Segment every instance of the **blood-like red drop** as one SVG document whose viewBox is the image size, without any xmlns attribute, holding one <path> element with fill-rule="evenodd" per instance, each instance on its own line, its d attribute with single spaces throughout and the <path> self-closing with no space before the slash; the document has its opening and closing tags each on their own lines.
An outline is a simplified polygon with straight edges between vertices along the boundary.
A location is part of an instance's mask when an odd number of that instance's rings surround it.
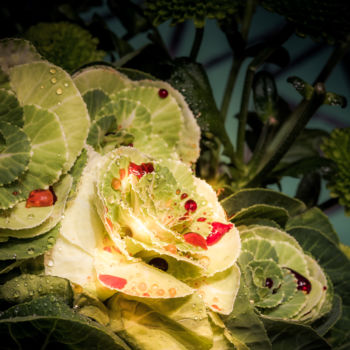
<svg viewBox="0 0 350 350">
<path fill-rule="evenodd" d="M 265 285 L 266 287 L 271 288 L 273 287 L 273 280 L 270 278 L 266 278 Z"/>
<path fill-rule="evenodd" d="M 207 246 L 206 239 L 205 241 L 204 237 L 197 233 L 193 232 L 189 232 L 185 234 L 183 236 L 186 242 L 195 246 L 198 246 L 206 250 L 208 249 Z"/>
<path fill-rule="evenodd" d="M 186 210 L 186 211 L 191 212 L 192 212 L 196 211 L 197 207 L 197 203 L 193 200 L 191 199 L 186 201 L 184 206 Z"/>
<path fill-rule="evenodd" d="M 289 269 L 293 274 L 297 280 L 297 289 L 303 291 L 307 293 L 305 294 L 309 294 L 311 290 L 312 286 L 310 281 L 306 278 L 297 272 L 291 269 Z"/>
<path fill-rule="evenodd" d="M 132 162 L 130 162 L 128 169 L 128 173 L 137 176 L 139 179 L 147 173 L 150 173 L 154 171 L 154 168 L 152 163 L 142 163 L 139 165 L 136 164 Z"/>
<path fill-rule="evenodd" d="M 220 241 L 223 236 L 233 227 L 233 224 L 225 224 L 218 222 L 212 222 L 212 229 L 211 233 L 207 236 L 206 241 L 208 246 L 214 245 L 215 244 Z"/>
<path fill-rule="evenodd" d="M 166 98 L 168 95 L 168 91 L 165 89 L 159 89 L 158 94 L 160 98 Z"/>
<path fill-rule="evenodd" d="M 127 280 L 123 278 L 111 275 L 103 274 L 99 274 L 99 276 L 98 277 L 101 282 L 107 286 L 116 289 L 123 289 L 127 282 Z"/>
<path fill-rule="evenodd" d="M 54 193 L 50 190 L 37 189 L 30 192 L 29 196 L 26 202 L 26 208 L 35 207 L 43 207 L 52 206 L 54 203 L 55 198 Z"/>
</svg>

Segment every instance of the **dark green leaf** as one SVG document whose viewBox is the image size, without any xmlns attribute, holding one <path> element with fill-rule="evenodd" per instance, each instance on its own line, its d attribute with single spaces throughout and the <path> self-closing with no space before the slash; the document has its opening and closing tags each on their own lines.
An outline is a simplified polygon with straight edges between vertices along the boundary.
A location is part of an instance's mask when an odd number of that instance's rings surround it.
<svg viewBox="0 0 350 350">
<path fill-rule="evenodd" d="M 265 327 L 272 342 L 272 350 L 330 350 L 331 346 L 312 329 L 311 327 L 288 322 L 286 321 L 272 321 L 265 317 L 261 319 L 263 319 Z"/>
<path fill-rule="evenodd" d="M 6 242 L 0 244 L 0 260 L 23 259 L 33 258 L 42 254 L 53 247 L 59 232 L 59 227 L 57 224 L 53 229 L 42 235 L 33 238 L 25 239 L 19 239 L 11 238 Z"/>
<path fill-rule="evenodd" d="M 253 93 L 255 109 L 256 112 L 260 118 L 264 123 L 268 121 L 272 118 L 276 119 L 277 109 L 277 105 L 278 97 L 277 88 L 272 74 L 266 71 L 261 71 L 254 75 L 253 88 Z"/>
<path fill-rule="evenodd" d="M 126 344 L 108 328 L 80 315 L 67 306 L 62 300 L 51 296 L 44 296 L 27 303 L 20 304 L 10 308 L 3 313 L 0 318 L 0 334 L 2 341 L 2 349 L 7 350 L 12 350 L 16 348 L 23 349 L 67 349 L 78 350 L 82 349 L 87 350 L 120 350 L 118 349 L 131 350 Z"/>
<path fill-rule="evenodd" d="M 73 292 L 71 288 L 70 283 L 68 280 L 59 277 L 51 276 L 42 276 L 27 274 L 23 274 L 8 281 L 4 284 L 0 286 L 0 298 L 12 303 L 17 303 L 15 304 L 26 302 L 43 295 L 49 294 L 53 294 L 58 297 L 63 299 L 67 303 L 71 303 L 73 296 Z"/>
<path fill-rule="evenodd" d="M 317 205 L 321 189 L 321 175 L 317 172 L 310 172 L 306 173 L 299 183 L 295 197 L 299 199 L 305 203 L 308 207 L 312 207 Z"/>
<path fill-rule="evenodd" d="M 227 316 L 223 316 L 223 321 L 234 337 L 246 345 L 251 350 L 267 350 L 271 349 L 271 344 L 263 324 L 255 312 L 253 307 L 249 301 L 247 291 L 244 283 L 241 282 L 232 313 Z"/>
<path fill-rule="evenodd" d="M 345 97 L 332 92 L 327 92 L 325 97 L 324 104 L 328 104 L 332 106 L 340 106 L 341 108 L 345 108 L 347 105 L 347 100 Z"/>
<path fill-rule="evenodd" d="M 243 189 L 224 199 L 221 204 L 224 208 L 226 212 L 228 217 L 231 217 L 244 208 L 247 208 L 253 205 L 258 204 L 265 204 L 283 208 L 286 209 L 289 215 L 292 216 L 299 214 L 306 210 L 306 206 L 300 201 L 283 194 L 276 191 L 271 190 L 267 189 Z"/>
<path fill-rule="evenodd" d="M 339 319 L 341 317 L 342 313 L 342 300 L 338 295 L 334 295 L 332 308 L 331 311 L 319 320 L 318 320 L 312 325 L 313 327 L 320 336 L 324 336 L 334 325 Z"/>
<path fill-rule="evenodd" d="M 239 225 L 246 225 L 248 226 L 251 220 L 258 219 L 269 220 L 276 223 L 275 226 L 280 226 L 284 227 L 289 217 L 287 210 L 283 208 L 275 206 L 263 204 L 257 204 L 251 206 L 247 208 L 242 209 L 233 216 L 232 221 L 234 223 L 238 226 Z"/>
<path fill-rule="evenodd" d="M 76 160 L 72 168 L 70 169 L 69 174 L 73 176 L 73 181 L 71 189 L 67 200 L 71 200 L 74 196 L 78 185 L 80 180 L 81 175 L 85 167 L 88 158 L 86 149 L 83 149 L 81 153 L 77 159 Z"/>
<path fill-rule="evenodd" d="M 321 231 L 330 240 L 335 244 L 339 244 L 339 238 L 336 232 L 333 228 L 327 216 L 318 208 L 315 207 L 308 210 L 301 214 L 289 219 L 286 227 L 288 231 L 290 228 L 301 226 L 310 228 Z"/>
</svg>

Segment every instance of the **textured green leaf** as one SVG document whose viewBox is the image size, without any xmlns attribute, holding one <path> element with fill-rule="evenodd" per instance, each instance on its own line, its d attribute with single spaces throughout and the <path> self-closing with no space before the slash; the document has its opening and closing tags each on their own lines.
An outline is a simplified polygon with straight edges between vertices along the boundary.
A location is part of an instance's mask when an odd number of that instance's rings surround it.
<svg viewBox="0 0 350 350">
<path fill-rule="evenodd" d="M 30 63 L 14 67 L 10 70 L 10 77 L 11 85 L 17 96 L 22 106 L 32 104 L 39 106 L 43 109 L 54 113 L 58 116 L 68 147 L 68 160 L 64 165 L 63 171 L 65 172 L 69 170 L 80 153 L 85 143 L 90 124 L 88 113 L 84 102 L 78 90 L 69 75 L 60 68 L 44 61 L 38 62 Z"/>
<path fill-rule="evenodd" d="M 234 338 L 236 338 L 250 349 L 253 350 L 266 350 L 271 349 L 271 344 L 266 332 L 263 324 L 255 312 L 249 300 L 249 299 L 245 284 L 241 283 L 240 287 L 232 313 L 228 316 L 223 317 L 223 321 L 228 329 L 232 334 Z"/>
<path fill-rule="evenodd" d="M 15 125 L 19 127 L 23 127 L 23 111 L 14 93 L 10 90 L 0 89 L 0 122 L 7 122 Z"/>
<path fill-rule="evenodd" d="M 331 346 L 322 338 L 317 334 L 315 330 L 308 326 L 300 325 L 286 321 L 272 321 L 265 317 L 262 317 L 265 326 L 270 339 L 272 343 L 272 349 L 275 350 L 330 350 Z"/>
<path fill-rule="evenodd" d="M 4 185 L 9 184 L 15 180 L 26 171 L 31 157 L 31 145 L 30 140 L 24 131 L 17 126 L 9 123 L 0 121 L 0 135 L 4 137 L 5 145 L 0 150 L 0 187 Z M 3 203 L 0 202 L 0 208 L 4 208 Z"/>
<path fill-rule="evenodd" d="M 10 69 L 15 66 L 30 62 L 39 61 L 43 59 L 30 42 L 22 39 L 10 38 L 12 39 L 2 39 L 0 42 L 0 64 L 2 71 L 8 74 Z"/>
<path fill-rule="evenodd" d="M 329 221 L 328 217 L 319 209 L 316 207 L 314 207 L 301 214 L 289 219 L 286 228 L 287 232 L 291 228 L 300 226 L 312 228 L 312 229 L 321 231 L 323 233 L 333 242 L 338 245 L 339 241 L 339 237 Z"/>
<path fill-rule="evenodd" d="M 65 136 L 61 128 L 60 122 L 56 114 L 35 106 L 24 106 L 24 125 L 23 130 L 31 140 L 33 153 L 28 166 L 28 170 L 23 175 L 20 179 L 6 186 L 0 187 L 0 201 L 4 209 L 12 206 L 22 200 L 26 199 L 30 192 L 37 189 L 45 189 L 50 185 L 57 181 L 62 173 L 62 169 L 67 160 L 67 148 Z"/>
<path fill-rule="evenodd" d="M 224 208 L 226 212 L 228 217 L 232 217 L 238 212 L 242 209 L 247 208 L 253 205 L 260 204 L 265 204 L 283 208 L 287 211 L 290 216 L 296 215 L 306 210 L 306 206 L 300 201 L 296 199 L 287 196 L 282 193 L 276 191 L 265 189 L 244 189 L 238 191 L 230 196 L 221 201 L 221 204 Z"/>
<path fill-rule="evenodd" d="M 26 259 L 35 257 L 41 255 L 53 247 L 59 232 L 59 227 L 57 226 L 52 229 L 46 233 L 37 237 L 25 239 L 18 239 L 12 238 L 5 242 L 0 244 L 0 260 L 21 259 Z"/>
<path fill-rule="evenodd" d="M 35 298 L 48 294 L 54 295 L 59 298 L 63 299 L 67 304 L 72 302 L 73 294 L 69 281 L 60 277 L 50 276 L 43 276 L 28 274 L 21 274 L 21 275 L 10 280 L 0 286 L 0 298 L 5 300 L 8 302 L 18 304 L 30 301 Z"/>
<path fill-rule="evenodd" d="M 266 220 L 270 220 L 273 222 L 277 223 L 277 226 L 281 226 L 283 227 L 286 223 L 289 217 L 287 210 L 281 207 L 271 205 L 261 204 L 256 204 L 248 207 L 249 208 L 244 208 L 237 212 L 233 217 L 231 221 L 237 225 L 248 225 L 254 220 L 261 219 Z"/>
<path fill-rule="evenodd" d="M 42 296 L 30 302 L 17 305 L 7 310 L 1 315 L 0 322 L 0 332 L 5 350 L 11 350 L 19 346 L 24 349 L 59 349 L 114 350 L 131 350 L 126 344 L 108 328 L 101 325 L 75 312 L 60 299 L 53 296 Z"/>
<path fill-rule="evenodd" d="M 37 236 L 47 232 L 57 225 L 61 218 L 66 204 L 67 197 L 72 185 L 72 178 L 70 175 L 66 175 L 57 183 L 53 186 L 53 190 L 57 198 L 57 199 L 54 205 L 50 207 L 41 207 L 25 208 L 23 201 L 10 211 L 13 217 L 16 213 L 17 228 L 13 230 L 7 229 L 0 229 L 0 237 L 28 238 Z M 31 227 L 29 228 L 18 229 L 18 221 L 22 226 L 25 225 Z M 37 223 L 34 227 L 33 223 Z"/>
</svg>

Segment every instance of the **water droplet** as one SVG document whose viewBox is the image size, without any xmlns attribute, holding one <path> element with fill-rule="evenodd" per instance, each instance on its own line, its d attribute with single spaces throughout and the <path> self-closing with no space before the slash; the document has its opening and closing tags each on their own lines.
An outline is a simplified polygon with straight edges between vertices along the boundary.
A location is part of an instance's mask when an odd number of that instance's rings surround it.
<svg viewBox="0 0 350 350">
<path fill-rule="evenodd" d="M 63 92 L 61 88 L 58 88 L 56 91 L 57 96 L 58 95 L 61 95 Z"/>
<path fill-rule="evenodd" d="M 44 85 L 41 85 L 40 88 L 43 89 L 44 89 Z"/>
<path fill-rule="evenodd" d="M 50 79 L 52 80 L 50 80 L 52 84 L 56 84 L 57 83 L 57 79 L 54 77 L 52 78 Z"/>
<path fill-rule="evenodd" d="M 49 260 L 47 264 L 49 267 L 52 267 L 54 264 L 52 260 Z"/>
<path fill-rule="evenodd" d="M 52 68 L 51 67 L 50 72 L 51 74 L 55 74 L 56 73 L 56 69 Z"/>
<path fill-rule="evenodd" d="M 33 255 L 35 251 L 34 248 L 29 248 L 28 247 L 27 254 L 32 255 Z"/>
<path fill-rule="evenodd" d="M 68 83 L 64 83 L 64 87 L 68 87 L 70 85 Z"/>
<path fill-rule="evenodd" d="M 29 293 L 30 296 L 33 296 L 34 295 L 34 291 L 32 290 L 30 290 Z"/>
</svg>

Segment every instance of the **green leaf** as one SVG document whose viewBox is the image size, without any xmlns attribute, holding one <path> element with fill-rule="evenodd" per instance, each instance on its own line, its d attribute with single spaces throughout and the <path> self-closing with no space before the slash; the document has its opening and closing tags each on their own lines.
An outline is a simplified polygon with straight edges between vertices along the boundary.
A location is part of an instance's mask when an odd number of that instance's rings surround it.
<svg viewBox="0 0 350 350">
<path fill-rule="evenodd" d="M 13 67 L 10 72 L 10 77 L 11 85 L 22 105 L 34 104 L 57 115 L 61 125 L 68 147 L 68 160 L 64 165 L 63 171 L 67 172 L 71 167 L 84 146 L 90 124 L 88 113 L 84 102 L 78 90 L 69 75 L 60 68 L 44 61 L 40 62 L 35 62 Z"/>
<path fill-rule="evenodd" d="M 286 228 L 287 231 L 295 227 L 301 227 L 299 226 L 311 228 L 319 231 L 326 235 L 328 239 L 332 241 L 335 244 L 339 244 L 339 238 L 336 232 L 330 222 L 328 218 L 321 210 L 316 207 L 314 207 L 301 214 L 300 214 L 289 219 Z"/>
<path fill-rule="evenodd" d="M 4 137 L 5 145 L 0 150 L 0 186 L 7 185 L 14 181 L 27 170 L 31 155 L 31 144 L 30 140 L 24 131 L 17 126 L 9 123 L 0 121 L 0 135 Z M 0 208 L 5 208 L 1 202 Z"/>
<path fill-rule="evenodd" d="M 19 304 L 25 302 L 31 301 L 31 300 L 47 294 L 55 295 L 57 298 L 61 298 L 67 304 L 71 302 L 73 297 L 73 292 L 68 280 L 52 276 L 41 276 L 29 274 L 21 274 L 21 275 L 10 280 L 0 286 L 0 298 L 6 300 L 7 302 Z"/>
<path fill-rule="evenodd" d="M 19 127 L 23 127 L 23 111 L 14 93 L 10 90 L 0 89 L 0 122 L 6 122 L 10 123 Z"/>
<path fill-rule="evenodd" d="M 221 115 L 216 105 L 209 82 L 208 78 L 203 68 L 200 64 L 192 62 L 185 58 L 175 59 L 174 63 L 169 66 L 170 72 L 170 76 L 167 80 L 170 84 L 184 95 L 185 99 L 197 120 L 202 132 L 203 137 L 211 140 L 216 136 L 224 146 L 224 153 L 230 157 L 233 157 L 233 148 L 224 125 L 224 119 Z"/>
<path fill-rule="evenodd" d="M 11 212 L 12 223 L 17 225 L 15 229 L 0 229 L 0 237 L 28 238 L 38 236 L 47 232 L 57 225 L 61 218 L 64 211 L 69 191 L 70 191 L 72 183 L 72 178 L 70 175 L 66 175 L 57 183 L 53 186 L 53 190 L 57 199 L 54 205 L 49 207 L 41 207 L 25 208 L 23 201 L 17 205 Z M 19 224 L 30 227 L 19 229 Z"/>
<path fill-rule="evenodd" d="M 111 322 L 110 326 L 112 330 L 118 334 L 135 349 L 152 350 L 155 348 L 176 350 L 194 348 L 206 350 L 211 348 L 212 344 L 212 333 L 205 309 L 198 296 L 194 297 L 180 298 L 173 300 L 158 301 L 150 302 L 149 305 L 142 303 L 138 300 L 129 299 L 118 293 L 109 301 L 109 305 Z"/>
<path fill-rule="evenodd" d="M 58 225 L 46 233 L 37 237 L 25 239 L 19 239 L 11 238 L 7 241 L 3 243 L 0 243 L 0 260 L 21 259 L 26 259 L 35 257 L 43 254 L 48 250 L 52 248 L 56 240 L 58 233 L 59 229 Z"/>
<path fill-rule="evenodd" d="M 275 350 L 330 350 L 331 346 L 322 338 L 317 334 L 315 330 L 308 326 L 300 325 L 286 321 L 272 321 L 265 317 L 262 317 L 265 326 L 270 339 L 272 343 L 272 349 Z"/>
<path fill-rule="evenodd" d="M 92 350 L 92 349 L 117 350 L 131 350 L 128 346 L 108 328 L 101 325 L 75 312 L 60 299 L 53 296 L 42 296 L 30 302 L 17 305 L 7 310 L 1 315 L 0 322 L 0 334 L 4 345 L 7 344 L 4 350 L 10 350 L 17 346 L 26 349 L 70 348 Z"/>
<path fill-rule="evenodd" d="M 224 208 L 229 218 L 234 216 L 238 212 L 242 209 L 247 208 L 253 205 L 260 204 L 265 204 L 283 208 L 286 209 L 289 215 L 293 216 L 305 211 L 306 207 L 302 202 L 296 199 L 287 196 L 279 192 L 271 190 L 265 189 L 243 189 L 235 193 L 221 201 L 221 204 Z"/>
<path fill-rule="evenodd" d="M 241 225 L 247 225 L 251 224 L 252 220 L 262 219 L 265 220 L 270 220 L 274 222 L 279 226 L 284 227 L 289 217 L 287 210 L 283 208 L 277 206 L 262 204 L 256 204 L 242 209 L 235 214 L 231 220 L 234 223 L 238 226 Z"/>
<path fill-rule="evenodd" d="M 245 285 L 241 283 L 240 287 L 232 313 L 228 316 L 222 317 L 227 329 L 232 333 L 233 337 L 237 339 L 251 350 L 266 350 L 271 349 L 271 344 L 266 332 L 263 324 L 255 312 L 249 300 L 248 293 Z"/>
</svg>

